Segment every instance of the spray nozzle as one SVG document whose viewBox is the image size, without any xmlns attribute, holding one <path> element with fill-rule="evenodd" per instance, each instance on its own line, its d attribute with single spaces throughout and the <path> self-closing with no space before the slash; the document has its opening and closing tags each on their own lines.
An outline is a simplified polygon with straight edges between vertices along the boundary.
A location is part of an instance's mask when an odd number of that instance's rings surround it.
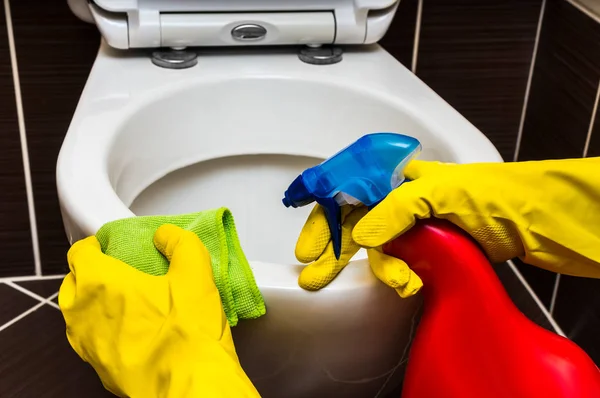
<svg viewBox="0 0 600 398">
<path fill-rule="evenodd" d="M 339 259 L 341 251 L 341 206 L 349 204 L 354 205 L 364 205 L 372 208 L 393 190 L 405 181 L 403 171 L 408 162 L 420 153 L 421 146 L 418 140 L 412 137 L 394 133 L 373 133 L 362 137 L 320 164 L 304 171 L 293 181 L 284 194 L 283 204 L 287 207 L 302 207 L 315 201 L 323 207 L 328 222 L 336 258 Z"/>
</svg>

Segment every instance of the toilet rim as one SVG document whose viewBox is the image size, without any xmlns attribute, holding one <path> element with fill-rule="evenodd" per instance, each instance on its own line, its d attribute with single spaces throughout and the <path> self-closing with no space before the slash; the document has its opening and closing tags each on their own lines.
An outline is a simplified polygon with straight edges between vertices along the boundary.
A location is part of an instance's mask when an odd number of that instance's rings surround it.
<svg viewBox="0 0 600 398">
<path fill-rule="evenodd" d="M 75 216 L 88 224 L 84 226 L 88 232 L 96 231 L 106 222 L 135 215 L 121 199 L 115 190 L 114 182 L 109 177 L 109 173 L 118 173 L 118 170 L 110 170 L 109 153 L 122 128 L 138 111 L 156 100 L 146 97 L 136 101 L 132 101 L 119 112 L 104 119 L 103 131 L 110 131 L 109 135 L 87 134 L 84 125 L 72 127 L 67 135 L 59 156 L 57 174 L 62 199 L 75 211 Z M 326 158 L 331 153 L 317 149 L 311 152 L 300 152 L 291 147 L 286 151 L 279 150 L 275 152 L 250 150 L 240 151 L 223 150 L 219 153 L 208 153 L 199 151 L 194 159 L 183 158 L 163 168 L 160 174 L 147 176 L 146 187 L 171 172 L 196 163 L 229 156 L 274 153 L 286 155 Z M 423 113 L 406 103 L 399 103 L 398 99 L 370 89 L 368 95 L 378 95 L 380 99 L 390 103 L 396 103 L 417 117 Z M 445 136 L 437 137 L 455 157 L 457 148 L 450 142 L 445 142 Z M 422 123 L 429 129 L 435 131 L 441 129 L 432 121 L 427 121 L 420 117 Z M 182 83 L 169 89 L 166 93 L 175 93 L 184 86 Z M 354 86 L 355 91 L 360 91 L 363 86 Z M 218 84 L 228 79 L 224 79 L 210 84 Z M 193 84 L 199 84 L 206 79 L 201 79 Z M 345 89 L 349 87 L 337 83 Z M 467 151 L 460 156 L 465 157 Z"/>
<path fill-rule="evenodd" d="M 94 134 L 93 130 L 98 128 L 94 121 L 84 120 L 77 113 L 65 139 L 58 158 L 57 177 L 59 184 L 59 192 L 64 192 L 60 199 L 67 200 L 75 195 L 79 198 L 76 203 L 70 203 L 71 208 L 80 209 L 79 216 L 88 215 L 79 219 L 94 218 L 89 225 L 85 226 L 88 231 L 95 231 L 106 222 L 120 218 L 131 217 L 135 215 L 120 198 L 115 189 L 115 184 L 109 176 L 111 172 L 115 174 L 120 170 L 111 170 L 109 155 L 119 135 L 123 133 L 123 127 L 143 109 L 160 99 L 150 94 L 130 100 L 121 108 L 112 112 L 109 116 L 104 116 L 102 122 L 104 134 Z M 325 159 L 330 153 L 320 148 L 314 148 L 310 152 L 297 150 L 290 146 L 287 151 L 280 150 L 272 152 L 265 150 L 260 151 L 252 150 L 235 151 L 225 148 L 220 152 L 204 152 L 199 150 L 194 159 L 181 159 L 163 168 L 159 174 L 147 176 L 146 187 L 173 171 L 198 163 L 225 157 L 253 154 L 278 154 L 294 156 L 305 156 Z M 160 92 L 160 98 L 166 98 L 184 90 L 206 84 L 217 85 L 233 81 L 258 77 L 249 76 L 241 78 L 224 75 L 197 78 L 192 80 L 183 80 L 169 86 L 156 88 L 156 92 Z M 356 84 L 351 85 L 342 81 L 326 81 L 314 78 L 301 80 L 315 84 L 325 84 L 346 90 L 365 93 L 364 95 L 377 96 L 388 103 L 397 102 L 394 98 L 370 89 L 366 94 L 364 85 Z M 110 214 L 102 211 L 102 217 L 89 217 L 93 213 L 85 209 L 103 210 L 110 209 Z M 295 80 L 299 79 L 289 76 L 276 76 L 268 79 Z M 404 107 L 411 104 L 400 104 Z"/>
</svg>

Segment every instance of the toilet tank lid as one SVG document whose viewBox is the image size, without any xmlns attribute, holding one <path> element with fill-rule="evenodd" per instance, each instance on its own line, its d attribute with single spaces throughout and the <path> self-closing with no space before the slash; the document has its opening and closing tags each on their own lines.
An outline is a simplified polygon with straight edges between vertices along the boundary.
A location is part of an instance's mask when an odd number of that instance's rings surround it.
<svg viewBox="0 0 600 398">
<path fill-rule="evenodd" d="M 180 35 L 204 33 L 209 29 L 215 30 L 215 43 L 209 43 L 205 45 L 223 45 L 222 40 L 226 29 L 230 29 L 233 16 L 248 16 L 250 20 L 256 15 L 277 14 L 283 18 L 268 18 L 273 31 L 280 33 L 273 39 L 263 42 L 271 45 L 294 44 L 368 44 L 376 42 L 384 35 L 392 21 L 400 0 L 67 0 L 69 6 L 75 15 L 86 22 L 95 23 L 110 46 L 117 48 L 150 48 L 166 46 L 161 42 L 161 30 L 168 29 L 170 37 L 175 32 Z M 306 43 L 307 37 L 312 35 L 322 42 Z M 334 34 L 313 35 L 315 29 Z M 204 26 L 189 27 L 190 23 L 205 24 Z M 204 16 L 195 20 L 190 15 Z M 179 14 L 183 18 L 181 22 L 176 20 Z M 314 12 L 315 18 L 306 18 Z M 247 44 L 259 45 L 263 43 L 256 42 Z M 186 42 L 187 38 L 182 37 L 182 42 Z M 247 43 L 234 43 L 242 46 Z M 189 30 L 181 28 L 187 25 Z M 172 28 L 165 24 L 173 24 Z"/>
</svg>

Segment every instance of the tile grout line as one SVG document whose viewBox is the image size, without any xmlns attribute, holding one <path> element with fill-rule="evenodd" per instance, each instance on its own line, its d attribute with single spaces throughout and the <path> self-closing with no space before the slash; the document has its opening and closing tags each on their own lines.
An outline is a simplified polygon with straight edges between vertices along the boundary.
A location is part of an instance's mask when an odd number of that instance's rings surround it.
<svg viewBox="0 0 600 398">
<path fill-rule="evenodd" d="M 411 63 L 411 69 L 412 73 L 416 75 L 417 68 L 417 64 L 419 48 L 420 36 L 422 16 L 423 4 L 423 0 L 418 0 L 418 5 L 416 19 L 414 38 L 413 45 L 413 51 Z"/>
<path fill-rule="evenodd" d="M 560 273 L 556 273 L 555 280 L 552 293 L 551 300 L 549 307 L 549 312 L 553 317 L 554 315 L 554 311 L 557 298 L 561 275 Z"/>
<path fill-rule="evenodd" d="M 512 260 L 508 260 L 507 262 L 509 266 L 513 271 L 517 277 L 532 297 L 557 334 L 561 336 L 566 337 L 565 333 L 563 331 L 543 304 L 537 295 L 520 272 Z"/>
<path fill-rule="evenodd" d="M 25 311 L 11 320 L 7 322 L 2 325 L 0 325 L 0 332 L 1 332 L 19 321 L 43 306 L 47 304 L 44 302 L 40 302 L 29 309 Z M 46 300 L 51 300 L 58 296 L 58 292 L 47 298 Z M 55 308 L 59 308 L 55 303 L 51 302 L 53 305 L 54 303 Z"/>
<path fill-rule="evenodd" d="M 546 0 L 543 0 L 540 9 L 540 14 L 538 19 L 538 23 L 536 31 L 536 35 L 530 66 L 529 74 L 523 101 L 523 106 L 518 131 L 513 159 L 513 161 L 517 162 L 520 150 L 524 127 L 531 87 L 536 60 L 543 21 L 545 12 Z"/>
<path fill-rule="evenodd" d="M 584 158 L 588 156 L 589 147 L 590 145 L 594 127 L 596 120 L 597 112 L 600 100 L 600 80 L 598 86 L 592 112 L 589 126 L 583 151 L 582 157 Z"/>
<path fill-rule="evenodd" d="M 58 274 L 60 275 L 47 275 L 37 276 L 29 275 L 31 276 L 11 277 L 0 277 L 0 283 L 5 282 L 21 282 L 30 281 L 45 280 L 62 279 L 67 275 L 63 274 Z"/>
<path fill-rule="evenodd" d="M 26 192 L 33 250 L 35 275 L 42 276 L 41 261 L 35 208 L 29 156 L 22 99 L 19 74 L 14 36 L 14 32 L 12 22 L 12 18 L 9 0 L 4 0 L 4 4 L 10 55 L 17 113 L 23 165 L 24 171 Z"/>
<path fill-rule="evenodd" d="M 57 309 L 60 311 L 60 309 L 59 305 L 53 302 L 52 300 L 57 297 L 59 296 L 59 292 L 57 292 L 47 298 L 48 304 Z"/>
<path fill-rule="evenodd" d="M 572 0 L 565 0 L 569 3 L 592 19 L 599 23 L 600 23 L 600 17 L 584 6 Z"/>
<path fill-rule="evenodd" d="M 19 321 L 24 318 L 28 315 L 45 305 L 47 305 L 43 302 L 41 302 L 22 313 L 16 317 L 0 326 L 0 332 L 1 332 Z"/>
<path fill-rule="evenodd" d="M 58 305 L 50 300 L 52 299 L 50 298 L 45 298 L 23 287 L 12 282 L 8 281 L 9 282 L 5 282 L 5 284 L 22 293 L 39 301 L 52 306 L 57 309 L 59 309 Z M 53 299 L 55 296 L 54 297 L 51 296 Z"/>
</svg>

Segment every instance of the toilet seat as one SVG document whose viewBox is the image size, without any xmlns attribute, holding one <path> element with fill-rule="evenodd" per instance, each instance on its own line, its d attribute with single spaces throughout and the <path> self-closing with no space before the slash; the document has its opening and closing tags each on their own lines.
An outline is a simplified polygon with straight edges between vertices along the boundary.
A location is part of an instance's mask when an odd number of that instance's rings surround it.
<svg viewBox="0 0 600 398">
<path fill-rule="evenodd" d="M 165 47 L 297 45 L 322 44 L 371 44 L 377 42 L 384 35 L 392 21 L 400 0 L 326 0 L 308 2 L 304 0 L 198 0 L 67 0 L 72 11 L 82 20 L 95 23 L 105 39 L 111 47 L 120 49 Z M 251 30 L 238 30 L 243 26 L 252 26 Z M 246 35 L 239 32 L 251 33 Z"/>
<path fill-rule="evenodd" d="M 417 137 L 424 146 L 420 158 L 463 163 L 503 160 L 487 138 L 428 87 L 378 45 L 345 48 L 342 62 L 332 65 L 314 66 L 299 61 L 296 48 L 248 48 L 200 50 L 198 66 L 176 71 L 153 65 L 146 50 L 114 50 L 104 38 L 61 149 L 57 165 L 57 185 L 64 226 L 71 243 L 94 233 L 106 222 L 133 216 L 132 203 L 158 181 L 192 165 L 218 161 L 236 161 L 247 156 L 296 156 L 325 159 L 367 132 L 393 131 Z M 395 292 L 375 279 L 363 254 L 359 256 L 326 288 L 316 293 L 304 291 L 296 283 L 302 266 L 295 263 L 283 263 L 249 255 L 255 278 L 268 306 L 266 317 L 238 324 L 233 331 L 237 351 L 243 367 L 263 397 L 306 397 L 336 396 L 351 397 L 382 396 L 399 385 L 411 337 L 419 315 L 420 296 L 400 301 Z M 394 9 L 398 2 L 391 0 L 374 1 L 334 0 L 338 3 L 377 4 Z M 238 192 L 231 184 L 223 188 L 225 194 L 244 202 L 253 192 Z M 273 180 L 282 186 L 271 207 L 285 211 L 279 199 L 291 179 Z M 286 251 L 291 253 L 300 225 L 290 226 Z M 243 220 L 234 209 L 237 224 L 243 224 Z M 378 14 L 385 25 L 388 12 Z M 301 211 L 286 209 L 286 216 Z M 113 2 L 96 0 L 96 5 Z M 134 3 L 118 0 L 120 5 Z M 242 245 L 250 253 L 253 248 Z"/>
</svg>

